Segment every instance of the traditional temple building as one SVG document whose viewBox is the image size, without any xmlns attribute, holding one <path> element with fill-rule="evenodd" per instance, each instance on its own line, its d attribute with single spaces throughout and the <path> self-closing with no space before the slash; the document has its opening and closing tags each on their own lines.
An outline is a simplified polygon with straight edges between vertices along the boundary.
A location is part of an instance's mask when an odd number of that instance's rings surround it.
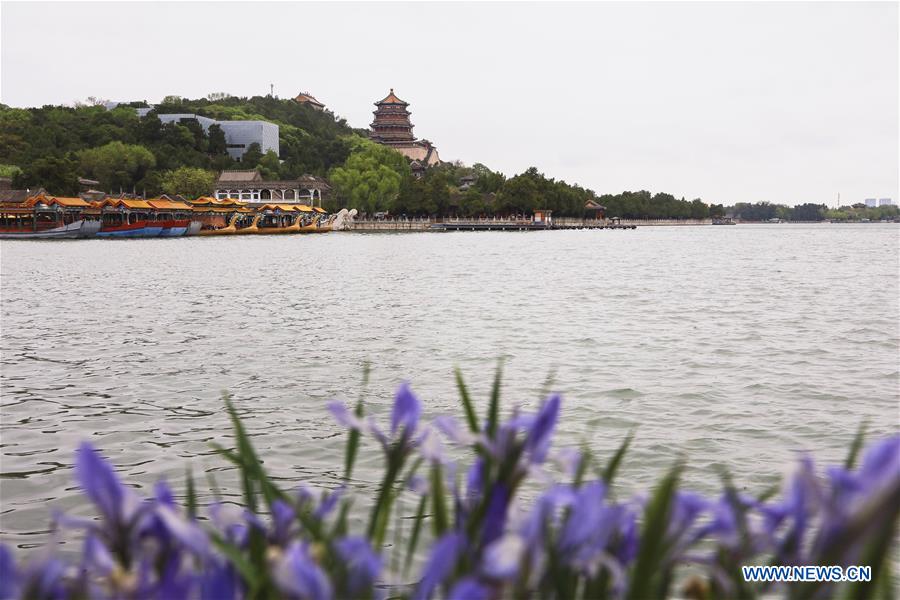
<svg viewBox="0 0 900 600">
<path fill-rule="evenodd" d="M 327 195 L 331 188 L 324 179 L 310 175 L 304 175 L 295 180 L 271 181 L 265 181 L 257 170 L 240 170 L 222 171 L 215 185 L 214 195 L 218 199 L 224 199 L 228 198 L 245 201 L 251 203 L 260 203 L 272 201 L 309 204 L 313 206 L 321 206 L 323 195 Z"/>
<path fill-rule="evenodd" d="M 407 108 L 409 104 L 396 96 L 392 87 L 388 96 L 375 103 L 374 120 L 371 126 L 370 136 L 373 141 L 389 146 L 403 154 L 412 161 L 421 169 L 436 165 L 441 162 L 436 148 L 429 140 L 417 140 L 412 132 L 413 126 L 410 120 L 410 113 Z"/>
<path fill-rule="evenodd" d="M 314 109 L 320 111 L 324 111 L 325 105 L 319 101 L 317 99 L 307 92 L 301 92 L 294 99 L 297 103 L 310 106 Z"/>
</svg>

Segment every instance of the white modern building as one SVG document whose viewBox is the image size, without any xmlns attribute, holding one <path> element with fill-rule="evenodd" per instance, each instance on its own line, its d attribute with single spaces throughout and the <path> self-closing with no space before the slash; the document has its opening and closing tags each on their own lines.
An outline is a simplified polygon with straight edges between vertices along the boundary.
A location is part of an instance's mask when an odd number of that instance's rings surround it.
<svg viewBox="0 0 900 600">
<path fill-rule="evenodd" d="M 878 203 L 877 199 L 875 198 L 867 198 L 866 200 L 865 198 L 865 203 L 866 207 L 873 208 L 877 207 Z"/>
<path fill-rule="evenodd" d="M 225 136 L 228 154 L 234 159 L 239 162 L 251 144 L 258 143 L 263 154 L 272 151 L 279 155 L 279 126 L 269 122 L 254 120 L 221 121 L 194 114 L 184 113 L 174 114 L 157 114 L 162 123 L 181 122 L 187 120 L 196 120 L 207 133 L 213 124 L 219 125 Z"/>
<path fill-rule="evenodd" d="M 207 134 L 211 125 L 216 124 L 220 126 L 225 135 L 228 154 L 234 159 L 239 162 L 251 144 L 258 143 L 263 154 L 271 150 L 278 154 L 280 150 L 279 141 L 279 126 L 269 122 L 254 120 L 220 121 L 211 118 L 189 113 L 157 114 L 162 123 L 181 122 L 187 120 L 196 120 Z M 134 109 L 139 118 L 144 118 L 155 108 L 153 107 Z M 107 102 L 102 105 L 108 110 L 113 110 L 122 103 L 116 102 Z"/>
<path fill-rule="evenodd" d="M 890 198 L 881 198 L 880 200 L 879 198 L 878 206 L 893 206 L 895 205 L 894 201 Z"/>
</svg>

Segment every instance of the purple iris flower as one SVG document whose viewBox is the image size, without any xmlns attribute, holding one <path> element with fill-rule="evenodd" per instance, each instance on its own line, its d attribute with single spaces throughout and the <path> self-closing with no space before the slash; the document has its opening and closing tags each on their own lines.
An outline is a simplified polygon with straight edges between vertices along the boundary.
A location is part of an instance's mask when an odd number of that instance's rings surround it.
<svg viewBox="0 0 900 600">
<path fill-rule="evenodd" d="M 449 439 L 456 444 L 468 446 L 473 445 L 480 438 L 462 426 L 457 419 L 446 415 L 442 415 L 435 418 L 433 422 L 434 426 L 445 435 Z"/>
<path fill-rule="evenodd" d="M 788 493 L 782 504 L 778 513 L 782 514 L 791 521 L 790 529 L 786 533 L 780 544 L 779 558 L 783 560 L 788 559 L 794 564 L 799 564 L 802 560 L 804 541 L 810 516 L 814 513 L 815 505 L 819 492 L 812 461 L 809 457 L 802 457 L 800 464 L 800 468 L 791 480 Z"/>
<path fill-rule="evenodd" d="M 200 588 L 200 600 L 234 600 L 238 597 L 239 587 L 237 577 L 232 566 L 224 561 L 213 561 L 208 566 L 199 582 Z"/>
<path fill-rule="evenodd" d="M 614 546 L 614 555 L 622 565 L 629 565 L 637 556 L 639 544 L 637 521 L 637 513 L 633 510 L 626 508 L 624 513 L 620 520 L 620 527 L 617 541 Z"/>
<path fill-rule="evenodd" d="M 335 400 L 328 403 L 327 407 L 337 422 L 348 429 L 363 430 L 363 422 L 340 401 Z"/>
<path fill-rule="evenodd" d="M 900 478 L 900 435 L 895 435 L 871 445 L 864 454 L 858 476 L 869 486 L 886 481 L 891 483 Z"/>
<path fill-rule="evenodd" d="M 677 491 L 674 495 L 670 511 L 668 530 L 669 535 L 675 537 L 680 537 L 694 524 L 699 516 L 708 509 L 709 503 L 706 499 L 699 495 L 691 492 Z"/>
<path fill-rule="evenodd" d="M 316 519 L 323 519 L 331 513 L 337 505 L 344 492 L 344 488 L 338 488 L 324 495 L 320 504 L 313 513 Z"/>
<path fill-rule="evenodd" d="M 476 499 L 481 493 L 483 483 L 485 463 L 483 458 L 479 457 L 468 470 L 467 475 L 466 491 L 467 497 L 470 501 Z"/>
<path fill-rule="evenodd" d="M 181 598 L 190 598 L 193 589 L 198 580 L 195 574 L 190 571 L 181 569 L 181 562 L 177 556 L 173 556 L 165 565 L 163 569 L 162 574 L 155 588 L 155 593 L 150 593 L 140 594 L 140 596 L 148 597 L 180 599 Z"/>
<path fill-rule="evenodd" d="M 154 493 L 157 503 L 173 507 L 176 505 L 174 498 L 174 495 L 169 485 L 163 480 L 159 480 L 154 487 Z"/>
<path fill-rule="evenodd" d="M 614 534 L 618 531 L 626 514 L 626 510 L 621 506 L 605 504 L 605 484 L 600 480 L 583 485 L 577 492 L 568 518 L 564 526 L 558 542 L 561 554 L 571 566 L 583 570 L 592 575 L 607 559 L 608 553 L 607 548 L 610 544 Z"/>
<path fill-rule="evenodd" d="M 185 518 L 168 505 L 159 505 L 153 512 L 160 521 L 168 534 L 183 547 L 200 556 L 207 556 L 210 551 L 210 543 L 206 534 L 195 521 L 191 521 Z"/>
<path fill-rule="evenodd" d="M 444 453 L 444 449 L 439 436 L 431 427 L 427 427 L 417 441 L 418 450 L 421 455 L 430 462 L 443 464 L 448 462 Z"/>
<path fill-rule="evenodd" d="M 404 382 L 397 390 L 391 416 L 391 438 L 395 438 L 400 430 L 402 434 L 400 440 L 401 444 L 406 446 L 413 437 L 419 422 L 421 414 L 421 404 L 411 390 L 408 383 Z M 328 404 L 328 409 L 339 423 L 348 428 L 362 431 L 365 427 L 363 422 L 339 401 L 333 401 Z M 378 440 L 387 453 L 392 441 L 385 435 L 371 415 L 366 422 L 368 431 Z"/>
<path fill-rule="evenodd" d="M 104 544 L 93 533 L 89 533 L 85 540 L 82 558 L 84 566 L 94 573 L 98 573 L 108 577 L 114 570 L 117 565 L 111 554 Z"/>
<path fill-rule="evenodd" d="M 532 463 L 542 463 L 546 460 L 555 427 L 558 420 L 561 400 L 559 394 L 554 394 L 542 406 L 528 431 L 525 443 L 525 447 L 530 457 Z"/>
<path fill-rule="evenodd" d="M 17 571 L 15 561 L 12 552 L 6 544 L 0 543 L 0 599 L 5 600 L 19 597 L 19 575 Z"/>
<path fill-rule="evenodd" d="M 280 589 L 291 598 L 298 598 L 304 600 L 329 600 L 333 597 L 331 584 L 326 575 L 310 556 L 308 546 L 301 542 L 292 542 L 274 571 L 275 580 Z"/>
<path fill-rule="evenodd" d="M 254 514 L 231 503 L 218 502 L 211 505 L 208 509 L 210 519 L 216 530 L 222 533 L 227 540 L 240 547 L 244 546 L 248 538 L 249 528 L 253 526 L 265 530 L 264 524 Z"/>
<path fill-rule="evenodd" d="M 486 547 L 482 556 L 481 572 L 487 577 L 497 580 L 511 580 L 515 578 L 519 571 L 526 549 L 524 538 L 516 534 L 509 533 L 496 540 Z"/>
<path fill-rule="evenodd" d="M 449 594 L 448 600 L 490 600 L 492 597 L 491 589 L 482 583 L 477 578 L 471 577 L 467 577 L 462 579 L 454 585 Z"/>
<path fill-rule="evenodd" d="M 729 548 L 736 548 L 739 543 L 739 533 L 733 500 L 726 496 L 722 496 L 718 501 L 707 505 L 712 517 L 710 521 L 705 525 L 696 529 L 686 543 L 690 545 L 710 535 L 714 535 L 721 544 Z"/>
<path fill-rule="evenodd" d="M 286 502 L 276 498 L 272 503 L 271 507 L 272 515 L 272 538 L 274 543 L 281 545 L 286 543 L 290 538 L 292 527 L 296 521 L 296 514 L 293 508 Z"/>
<path fill-rule="evenodd" d="M 133 491 L 122 484 L 112 468 L 89 443 L 83 442 L 76 452 L 75 473 L 80 486 L 107 520 L 112 523 L 123 524 L 130 522 L 137 512 L 140 503 Z"/>
<path fill-rule="evenodd" d="M 450 532 L 441 537 L 433 546 L 428 560 L 425 566 L 422 578 L 413 596 L 414 600 L 424 600 L 431 597 L 436 588 L 452 573 L 460 555 L 465 550 L 466 538 L 462 533 Z"/>
<path fill-rule="evenodd" d="M 349 583 L 348 588 L 351 594 L 360 594 L 369 589 L 381 572 L 382 560 L 380 556 L 374 552 L 368 540 L 362 537 L 354 536 L 338 540 L 335 545 L 337 551 L 344 563 L 349 575 Z"/>
<path fill-rule="evenodd" d="M 24 569 L 20 570 L 18 574 L 13 576 L 12 581 L 16 594 L 8 598 L 20 598 L 19 594 L 24 598 L 46 598 L 59 599 L 68 597 L 64 580 L 65 566 L 62 562 L 45 551 L 42 555 L 31 560 Z M 0 587 L 5 587 L 6 583 L 0 583 Z M 2 596 L 3 600 L 9 597 Z"/>
<path fill-rule="evenodd" d="M 571 505 L 575 499 L 575 494 L 569 485 L 556 485 L 544 492 L 537 501 L 522 527 L 521 532 L 530 551 L 543 548 L 545 544 L 545 534 L 547 527 L 559 509 Z"/>
<path fill-rule="evenodd" d="M 507 485 L 502 482 L 498 482 L 492 487 L 486 510 L 483 526 L 483 532 L 482 543 L 485 545 L 489 544 L 498 538 L 503 534 L 506 524 L 507 511 L 510 499 L 510 493 Z"/>
<path fill-rule="evenodd" d="M 605 485 L 600 480 L 583 485 L 575 494 L 573 506 L 559 539 L 560 548 L 565 552 L 569 552 L 584 544 L 593 534 L 594 530 L 603 526 L 604 509 Z"/>
<path fill-rule="evenodd" d="M 397 390 L 391 416 L 391 435 L 395 436 L 398 430 L 402 427 L 408 436 L 416 429 L 421 413 L 421 404 L 411 390 L 408 383 L 404 382 Z"/>
</svg>

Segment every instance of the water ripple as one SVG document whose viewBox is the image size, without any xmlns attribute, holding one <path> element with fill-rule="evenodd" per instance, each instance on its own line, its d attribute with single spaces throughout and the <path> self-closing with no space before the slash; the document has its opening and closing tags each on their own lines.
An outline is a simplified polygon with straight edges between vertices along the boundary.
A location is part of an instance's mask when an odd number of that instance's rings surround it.
<svg viewBox="0 0 900 600">
<path fill-rule="evenodd" d="M 2 333 L 0 348 L 0 539 L 32 548 L 47 529 L 50 506 L 90 517 L 92 509 L 79 502 L 71 471 L 72 449 L 85 438 L 97 445 L 130 482 L 147 490 L 161 476 L 179 484 L 188 465 L 200 476 L 201 501 L 212 501 L 211 481 L 224 498 L 240 498 L 235 469 L 218 458 L 209 444 L 233 445 L 220 394 L 227 389 L 272 472 L 286 485 L 302 481 L 329 488 L 339 484 L 344 437 L 323 406 L 331 398 L 356 401 L 365 362 L 375 365 L 366 394 L 369 409 L 386 419 L 395 385 L 410 377 L 429 414 L 457 410 L 452 367 L 460 365 L 482 412 L 485 408 L 497 358 L 505 357 L 505 408 L 536 406 L 548 381 L 565 396 L 558 444 L 588 444 L 602 459 L 611 455 L 629 431 L 637 432 L 622 478 L 636 487 L 650 482 L 680 454 L 689 457 L 687 484 L 705 491 L 718 487 L 718 469 L 727 467 L 747 489 L 760 490 L 777 479 L 799 452 L 812 451 L 826 460 L 840 461 L 860 421 L 869 420 L 875 434 L 898 428 L 898 229 L 894 226 L 776 226 L 768 227 L 644 228 L 623 235 L 601 231 L 502 233 L 388 234 L 165 240 L 115 244 L 92 240 L 69 243 L 2 242 Z M 365 492 L 377 486 L 382 462 L 375 448 L 361 454 L 353 484 Z"/>
</svg>

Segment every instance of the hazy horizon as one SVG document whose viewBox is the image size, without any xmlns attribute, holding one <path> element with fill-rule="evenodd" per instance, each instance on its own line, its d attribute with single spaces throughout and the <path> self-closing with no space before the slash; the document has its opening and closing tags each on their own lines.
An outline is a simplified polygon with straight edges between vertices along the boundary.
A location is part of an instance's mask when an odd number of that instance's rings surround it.
<svg viewBox="0 0 900 600">
<path fill-rule="evenodd" d="M 94 96 L 110 100 L 159 102 L 166 94 L 198 99 L 216 91 L 241 96 L 266 95 L 271 84 L 282 99 L 307 90 L 355 128 L 368 128 L 376 102 L 392 88 L 410 104 L 415 134 L 436 144 L 442 159 L 484 164 L 511 176 L 533 165 L 548 176 L 579 184 L 600 194 L 643 189 L 724 204 L 765 201 L 793 205 L 807 202 L 852 204 L 871 197 L 898 200 L 898 3 L 465 3 L 256 3 L 232 2 L 164 3 L 2 3 L 0 15 L 2 38 L 0 101 L 14 107 L 68 104 Z"/>
</svg>

